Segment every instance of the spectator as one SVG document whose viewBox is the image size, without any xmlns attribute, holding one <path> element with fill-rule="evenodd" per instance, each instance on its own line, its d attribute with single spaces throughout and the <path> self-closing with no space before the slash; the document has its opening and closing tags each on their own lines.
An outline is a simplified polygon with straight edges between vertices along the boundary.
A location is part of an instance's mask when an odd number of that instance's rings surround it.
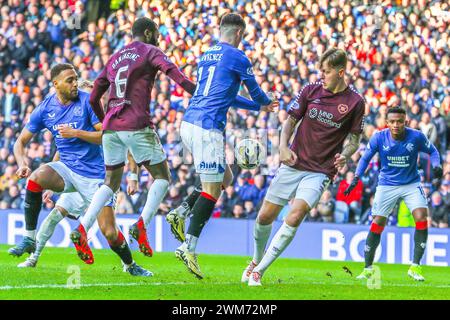
<svg viewBox="0 0 450 320">
<path fill-rule="evenodd" d="M 444 228 L 448 228 L 449 217 L 450 213 L 449 207 L 443 202 L 442 195 L 438 191 L 434 191 L 431 197 L 430 209 L 431 223 L 433 227 Z"/>
<path fill-rule="evenodd" d="M 421 121 L 419 125 L 420 129 L 424 134 L 430 141 L 431 143 L 435 144 L 437 140 L 437 131 L 436 126 L 431 122 L 430 115 L 426 112 L 422 114 Z"/>
<path fill-rule="evenodd" d="M 325 190 L 320 199 L 317 206 L 317 211 L 320 216 L 321 217 L 323 222 L 332 222 L 334 221 L 334 217 L 335 201 L 332 197 L 332 194 L 329 190 Z"/>
</svg>

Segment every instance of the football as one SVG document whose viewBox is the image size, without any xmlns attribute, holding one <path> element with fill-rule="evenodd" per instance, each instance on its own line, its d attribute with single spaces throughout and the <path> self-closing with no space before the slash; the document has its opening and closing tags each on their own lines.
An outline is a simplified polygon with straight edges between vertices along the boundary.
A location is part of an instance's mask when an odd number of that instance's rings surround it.
<svg viewBox="0 0 450 320">
<path fill-rule="evenodd" d="M 254 139 L 243 139 L 236 145 L 235 150 L 235 155 L 238 165 L 243 169 L 253 169 L 259 166 L 263 159 L 265 153 L 265 149 L 262 144 L 258 141 Z"/>
</svg>

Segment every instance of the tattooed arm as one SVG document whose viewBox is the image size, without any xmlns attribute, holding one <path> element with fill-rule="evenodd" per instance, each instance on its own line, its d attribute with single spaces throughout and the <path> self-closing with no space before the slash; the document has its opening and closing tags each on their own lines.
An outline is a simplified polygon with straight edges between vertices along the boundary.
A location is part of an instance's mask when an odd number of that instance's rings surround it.
<svg viewBox="0 0 450 320">
<path fill-rule="evenodd" d="M 280 161 L 286 165 L 290 166 L 295 165 L 297 159 L 297 155 L 289 147 L 289 142 L 291 138 L 297 124 L 299 120 L 291 116 L 284 122 L 282 129 L 280 140 Z"/>
<path fill-rule="evenodd" d="M 348 160 L 357 150 L 359 146 L 361 135 L 362 134 L 356 133 L 350 133 L 348 136 L 349 140 L 347 144 L 345 145 L 343 150 L 341 153 L 337 153 L 335 156 L 335 160 L 334 164 L 337 170 L 339 170 L 343 168 L 346 164 Z"/>
</svg>

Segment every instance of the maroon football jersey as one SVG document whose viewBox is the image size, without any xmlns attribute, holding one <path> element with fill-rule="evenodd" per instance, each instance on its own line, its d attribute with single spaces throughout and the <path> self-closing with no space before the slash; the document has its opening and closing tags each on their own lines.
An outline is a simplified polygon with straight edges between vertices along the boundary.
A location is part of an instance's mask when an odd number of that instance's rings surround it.
<svg viewBox="0 0 450 320">
<path fill-rule="evenodd" d="M 335 154 L 342 152 L 344 141 L 349 133 L 361 133 L 364 125 L 365 102 L 363 97 L 359 94 L 353 86 L 349 86 L 344 90 L 335 94 L 329 91 L 324 88 L 322 82 L 306 84 L 291 103 L 288 113 L 297 120 L 302 120 L 295 135 L 293 143 L 290 147 L 297 155 L 298 159 L 296 163 L 293 167 L 303 171 L 307 171 L 323 173 L 332 179 L 337 172 L 334 165 Z"/>
<path fill-rule="evenodd" d="M 112 55 L 104 69 L 96 80 L 91 94 L 90 101 L 95 113 L 103 124 L 103 130 L 126 131 L 134 131 L 153 126 L 150 115 L 150 94 L 158 71 L 162 71 L 191 94 L 195 91 L 195 86 L 162 51 L 155 46 L 138 41 L 134 41 L 125 47 Z M 100 103 L 101 97 L 109 87 L 109 97 L 105 115 Z"/>
</svg>

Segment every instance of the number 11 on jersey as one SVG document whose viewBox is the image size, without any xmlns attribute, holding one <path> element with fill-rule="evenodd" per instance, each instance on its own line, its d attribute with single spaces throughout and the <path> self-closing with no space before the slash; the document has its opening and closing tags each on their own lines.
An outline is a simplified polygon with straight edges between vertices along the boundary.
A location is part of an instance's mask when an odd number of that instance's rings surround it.
<svg viewBox="0 0 450 320">
<path fill-rule="evenodd" d="M 208 96 L 209 90 L 211 85 L 215 70 L 216 67 L 214 66 L 210 66 L 208 69 L 208 76 L 205 87 L 202 94 L 204 96 Z M 200 67 L 198 70 L 198 82 L 196 90 L 194 94 L 196 96 L 200 87 L 200 82 L 202 78 L 203 71 L 203 67 Z"/>
</svg>

